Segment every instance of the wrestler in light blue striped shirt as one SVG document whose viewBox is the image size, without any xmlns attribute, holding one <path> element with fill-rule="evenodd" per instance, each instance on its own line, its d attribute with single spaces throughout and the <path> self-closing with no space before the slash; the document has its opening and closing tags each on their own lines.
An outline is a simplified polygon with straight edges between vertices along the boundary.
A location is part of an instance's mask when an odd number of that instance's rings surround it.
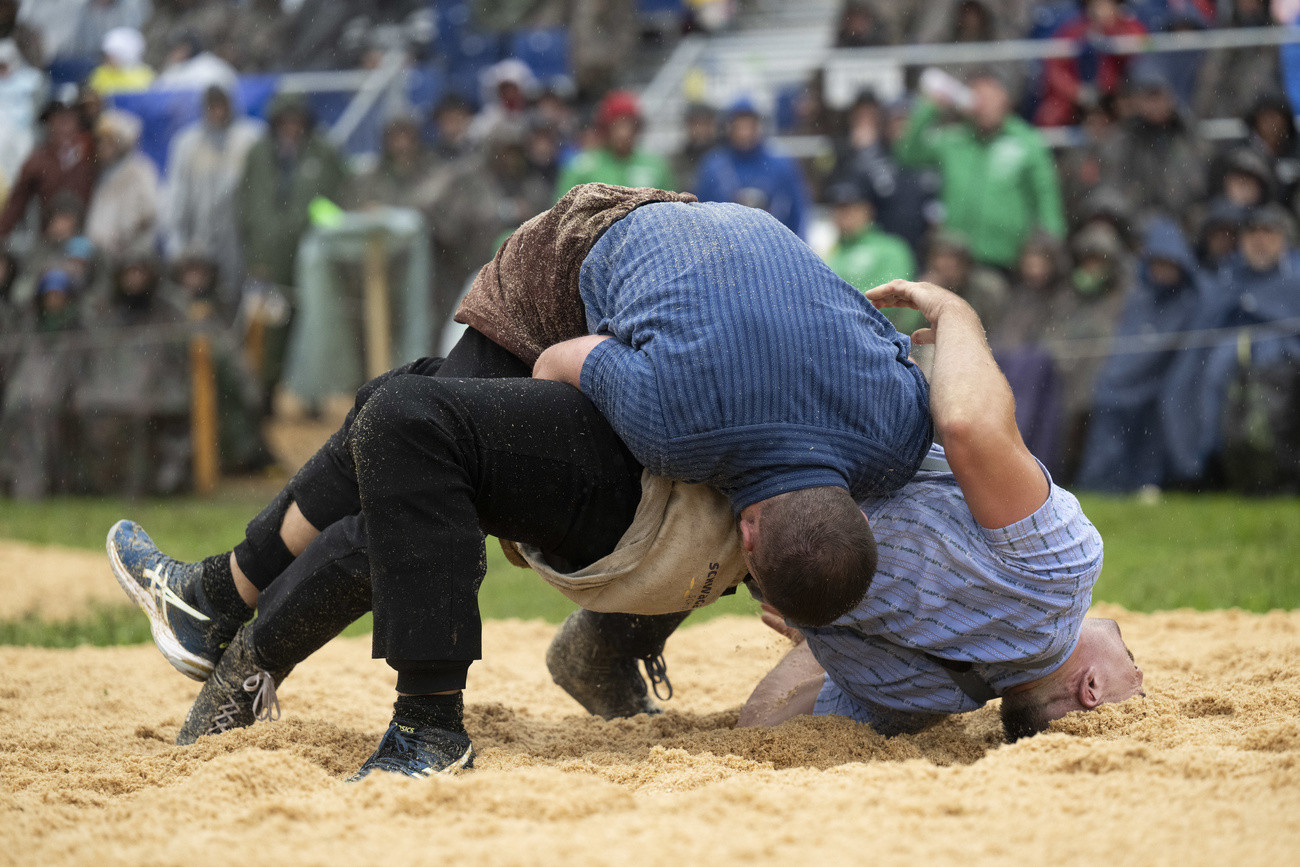
<svg viewBox="0 0 1300 867">
<path fill-rule="evenodd" d="M 943 667 L 925 656 L 973 664 L 973 670 L 997 692 L 1051 674 L 1074 649 L 1102 566 L 1102 540 L 1072 494 L 1052 484 L 1048 499 L 1034 514 L 1008 527 L 992 530 L 980 527 L 972 515 L 953 474 L 922 471 L 896 494 L 862 501 L 879 547 L 879 566 L 867 598 L 853 611 L 826 627 L 803 629 L 814 657 L 827 673 L 814 713 L 846 715 L 887 735 L 918 730 L 942 715 L 973 710 L 980 705 L 961 691 Z M 943 448 L 934 445 L 929 455 L 943 458 Z"/>
</svg>

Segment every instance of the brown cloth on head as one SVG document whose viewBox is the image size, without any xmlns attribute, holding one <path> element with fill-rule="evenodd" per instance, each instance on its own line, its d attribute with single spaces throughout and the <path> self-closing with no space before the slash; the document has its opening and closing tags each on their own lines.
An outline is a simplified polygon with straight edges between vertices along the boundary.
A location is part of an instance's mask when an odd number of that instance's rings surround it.
<svg viewBox="0 0 1300 867">
<path fill-rule="evenodd" d="M 482 268 L 456 314 L 454 319 L 477 330 L 531 366 L 546 347 L 589 333 L 579 290 L 579 270 L 588 253 L 609 227 L 642 205 L 663 202 L 697 202 L 695 195 L 647 188 L 628 188 L 598 183 L 575 186 L 550 209 L 526 222 L 503 243 L 493 260 Z"/>
</svg>

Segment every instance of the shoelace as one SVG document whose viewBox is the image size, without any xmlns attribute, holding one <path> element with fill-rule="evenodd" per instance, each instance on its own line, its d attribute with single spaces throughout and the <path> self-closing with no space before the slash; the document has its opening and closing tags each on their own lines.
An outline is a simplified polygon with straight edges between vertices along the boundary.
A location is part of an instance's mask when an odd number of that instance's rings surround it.
<svg viewBox="0 0 1300 867">
<path fill-rule="evenodd" d="M 255 720 L 260 719 L 270 721 L 277 721 L 281 715 L 274 678 L 265 670 L 260 670 L 243 681 L 243 688 L 245 692 L 254 693 L 252 709 Z"/>
<path fill-rule="evenodd" d="M 238 710 L 237 702 L 233 701 L 219 707 L 217 715 L 214 717 L 213 724 L 205 734 L 211 735 L 224 733 L 234 724 L 234 717 Z"/>
<path fill-rule="evenodd" d="M 395 725 L 391 725 L 385 736 L 385 741 L 391 737 L 400 755 L 387 757 L 396 764 L 400 764 L 413 774 L 429 776 L 432 770 L 431 765 L 419 758 L 416 746 L 404 738 L 399 728 Z M 382 741 L 379 749 L 383 748 Z"/>
<path fill-rule="evenodd" d="M 662 701 L 666 701 L 672 698 L 673 688 L 666 672 L 666 663 L 661 653 L 651 657 L 645 657 L 642 661 L 655 697 Z M 660 683 L 664 686 L 667 694 L 663 695 L 660 691 Z"/>
</svg>

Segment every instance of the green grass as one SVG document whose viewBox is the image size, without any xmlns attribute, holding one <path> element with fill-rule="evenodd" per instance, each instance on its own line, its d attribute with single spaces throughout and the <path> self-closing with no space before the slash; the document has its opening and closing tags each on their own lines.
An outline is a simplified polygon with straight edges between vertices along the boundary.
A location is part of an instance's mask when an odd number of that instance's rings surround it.
<svg viewBox="0 0 1300 867">
<path fill-rule="evenodd" d="M 191 497 L 162 500 L 129 501 L 113 499 L 63 498 L 36 503 L 23 503 L 0 499 L 0 538 L 102 551 L 108 529 L 123 516 L 139 522 L 165 551 L 178 558 L 193 560 L 230 548 L 242 538 L 247 521 L 266 503 L 263 496 L 240 493 L 206 500 Z M 32 617 L 0 623 L 0 643 L 54 647 L 140 643 L 150 640 L 147 619 L 133 608 L 103 607 L 75 621 L 47 622 Z M 487 540 L 488 571 L 478 596 L 483 619 L 538 618 L 559 624 L 576 606 L 529 571 L 510 566 L 495 539 Z M 692 624 L 725 614 L 756 614 L 759 606 L 743 591 L 691 616 Z M 371 617 L 367 615 L 345 630 L 344 635 L 362 635 L 371 632 Z"/>
<path fill-rule="evenodd" d="M 1254 611 L 1300 607 L 1300 499 L 1245 499 L 1223 495 L 1168 495 L 1152 506 L 1130 498 L 1083 496 L 1084 509 L 1102 533 L 1106 546 L 1105 568 L 1093 597 L 1142 611 L 1186 607 L 1202 609 L 1236 607 Z M 101 550 L 108 527 L 120 516 L 140 521 L 165 550 L 181 558 L 195 559 L 230 547 L 242 537 L 244 525 L 262 504 L 262 496 L 245 492 L 207 500 L 191 498 L 131 503 L 113 500 L 61 499 L 32 505 L 0 500 L 0 537 Z M 0 623 L 0 643 L 63 647 L 86 643 L 102 645 L 148 641 L 150 636 L 143 616 L 129 609 L 102 608 L 77 621 L 48 623 L 32 618 Z M 489 539 L 487 575 L 479 596 L 483 618 L 541 618 L 558 624 L 575 606 L 528 571 L 509 566 L 495 541 Z M 691 624 L 723 614 L 754 614 L 758 608 L 744 591 L 692 615 Z M 344 634 L 365 634 L 371 629 L 368 615 Z"/>
</svg>

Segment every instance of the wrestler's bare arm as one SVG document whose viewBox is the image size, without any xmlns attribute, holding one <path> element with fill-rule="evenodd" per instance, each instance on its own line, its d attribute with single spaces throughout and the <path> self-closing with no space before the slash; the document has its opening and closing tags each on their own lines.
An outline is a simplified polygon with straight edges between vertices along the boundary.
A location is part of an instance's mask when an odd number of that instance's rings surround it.
<svg viewBox="0 0 1300 867">
<path fill-rule="evenodd" d="M 906 307 L 919 310 L 931 324 L 913 335 L 914 343 L 935 345 L 931 382 L 931 410 L 936 432 L 971 513 L 982 527 L 1003 528 L 1032 515 L 1047 500 L 1049 484 L 1036 460 L 1026 447 L 1016 425 L 1014 397 L 987 344 L 982 324 L 970 305 L 956 295 L 933 284 L 896 280 L 868 291 L 867 298 L 877 307 Z"/>
<path fill-rule="evenodd" d="M 799 715 L 811 715 L 823 682 L 824 671 L 813 657 L 801 633 L 786 624 L 784 618 L 771 606 L 764 604 L 762 618 L 763 623 L 791 640 L 795 646 L 758 684 L 741 710 L 737 727 L 756 726 L 773 726 Z"/>
<path fill-rule="evenodd" d="M 559 381 L 580 388 L 582 368 L 587 356 L 595 346 L 605 340 L 612 339 L 610 335 L 587 335 L 552 345 L 542 352 L 533 368 L 533 378 Z"/>
</svg>

